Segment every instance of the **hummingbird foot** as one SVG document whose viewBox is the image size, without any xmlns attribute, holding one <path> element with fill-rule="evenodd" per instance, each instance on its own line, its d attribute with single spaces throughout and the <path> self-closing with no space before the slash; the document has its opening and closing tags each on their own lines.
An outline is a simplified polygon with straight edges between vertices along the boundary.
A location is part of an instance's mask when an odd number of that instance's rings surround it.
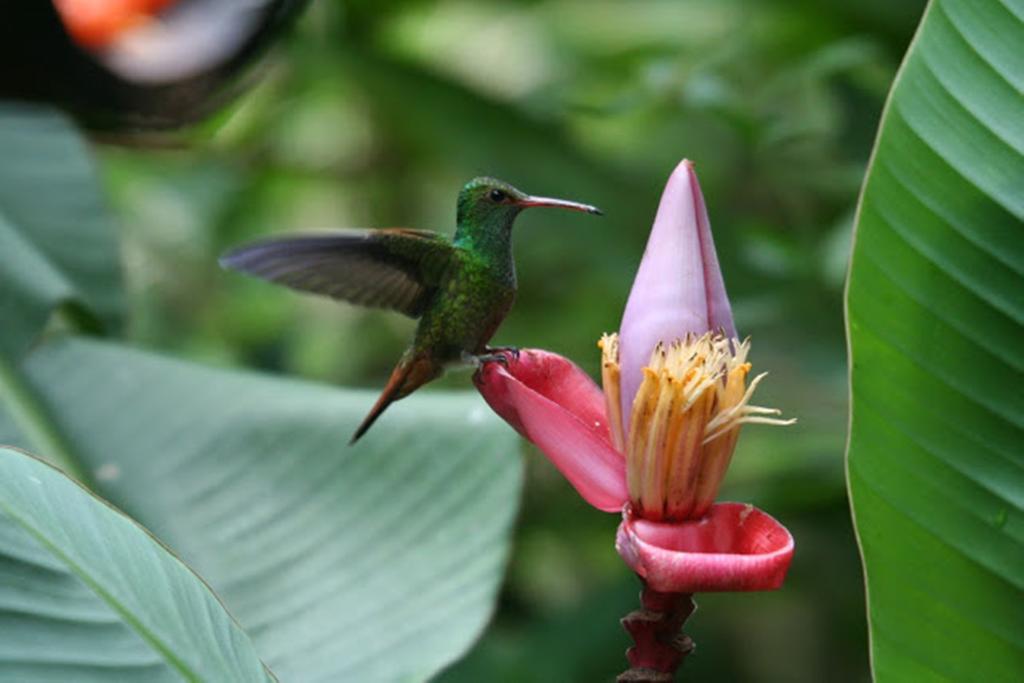
<svg viewBox="0 0 1024 683">
<path fill-rule="evenodd" d="M 520 355 L 520 351 L 519 347 L 513 346 L 501 346 L 491 347 L 489 346 L 484 348 L 488 355 L 506 354 L 511 354 L 514 360 L 518 360 Z"/>
<path fill-rule="evenodd" d="M 474 354 L 467 352 L 462 352 L 462 361 L 479 369 L 485 364 L 489 362 L 498 362 L 508 367 L 509 361 L 508 357 L 505 353 L 499 352 L 495 349 L 487 349 L 487 353 L 481 354 Z"/>
</svg>

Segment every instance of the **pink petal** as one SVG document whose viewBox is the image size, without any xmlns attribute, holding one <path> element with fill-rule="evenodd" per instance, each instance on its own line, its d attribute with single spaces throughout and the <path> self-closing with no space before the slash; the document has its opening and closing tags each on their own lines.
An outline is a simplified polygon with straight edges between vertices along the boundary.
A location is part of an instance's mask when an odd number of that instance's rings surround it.
<svg viewBox="0 0 1024 683">
<path fill-rule="evenodd" d="M 630 510 L 625 511 L 617 533 L 616 548 L 627 564 L 643 578 L 651 588 L 658 591 L 679 593 L 774 590 L 781 586 L 794 553 L 794 541 L 788 530 L 772 517 L 751 505 L 736 503 L 717 503 L 703 519 L 676 523 L 651 522 L 633 516 Z"/>
<path fill-rule="evenodd" d="M 715 249 L 705 203 L 691 162 L 685 159 L 674 170 L 665 187 L 652 230 L 625 309 L 619 331 L 622 410 L 627 430 L 634 396 L 641 380 L 641 373 L 658 341 L 672 342 L 690 332 L 697 333 L 721 329 L 731 337 L 737 336 Z"/>
<path fill-rule="evenodd" d="M 521 434 L 538 446 L 587 502 L 598 509 L 611 512 L 621 510 L 628 497 L 625 480 L 624 458 L 612 445 L 607 424 L 603 393 L 588 375 L 566 358 L 541 350 L 523 349 L 516 360 L 509 355 L 509 368 L 493 361 L 484 365 L 474 379 L 478 390 L 492 408 Z"/>
</svg>

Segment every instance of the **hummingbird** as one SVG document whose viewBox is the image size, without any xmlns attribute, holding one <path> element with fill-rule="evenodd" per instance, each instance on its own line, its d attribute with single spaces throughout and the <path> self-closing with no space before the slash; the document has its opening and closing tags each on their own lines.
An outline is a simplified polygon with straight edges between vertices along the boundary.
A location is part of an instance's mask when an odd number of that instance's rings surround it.
<svg viewBox="0 0 1024 683">
<path fill-rule="evenodd" d="M 229 251 L 220 258 L 221 266 L 306 292 L 310 292 L 364 306 L 395 310 L 419 321 L 411 344 L 403 353 L 379 397 L 353 435 L 350 445 L 359 440 L 390 404 L 405 397 L 442 374 L 446 366 L 461 363 L 478 365 L 494 361 L 508 363 L 504 351 L 519 353 L 513 347 L 491 347 L 487 345 L 513 305 L 518 286 L 511 240 L 513 223 L 524 209 L 532 207 L 555 207 L 599 215 L 603 213 L 594 206 L 566 200 L 527 195 L 506 182 L 485 176 L 470 181 L 458 192 L 456 230 L 451 239 L 436 232 L 403 228 L 336 230 L 324 233 L 281 237 L 255 242 Z"/>
</svg>

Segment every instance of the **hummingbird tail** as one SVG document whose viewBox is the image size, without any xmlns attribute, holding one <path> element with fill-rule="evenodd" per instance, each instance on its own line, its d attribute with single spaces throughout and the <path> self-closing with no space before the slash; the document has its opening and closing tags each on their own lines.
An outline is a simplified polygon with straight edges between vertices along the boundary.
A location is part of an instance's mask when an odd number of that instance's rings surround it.
<svg viewBox="0 0 1024 683">
<path fill-rule="evenodd" d="M 441 365 L 436 363 L 427 356 L 408 358 L 403 358 L 394 369 L 386 385 L 378 399 L 351 438 L 349 445 L 353 444 L 363 436 L 390 404 L 407 396 L 424 384 L 440 376 L 443 369 Z"/>
</svg>

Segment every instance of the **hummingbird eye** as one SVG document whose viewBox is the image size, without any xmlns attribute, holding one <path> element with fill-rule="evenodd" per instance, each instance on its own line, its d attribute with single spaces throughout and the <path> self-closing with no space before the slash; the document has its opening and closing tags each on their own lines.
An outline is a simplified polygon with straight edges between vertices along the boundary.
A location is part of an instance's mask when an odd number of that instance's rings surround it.
<svg viewBox="0 0 1024 683">
<path fill-rule="evenodd" d="M 494 189 L 489 192 L 488 196 L 490 200 L 496 203 L 500 203 L 505 201 L 508 197 L 507 193 L 499 189 Z"/>
</svg>

